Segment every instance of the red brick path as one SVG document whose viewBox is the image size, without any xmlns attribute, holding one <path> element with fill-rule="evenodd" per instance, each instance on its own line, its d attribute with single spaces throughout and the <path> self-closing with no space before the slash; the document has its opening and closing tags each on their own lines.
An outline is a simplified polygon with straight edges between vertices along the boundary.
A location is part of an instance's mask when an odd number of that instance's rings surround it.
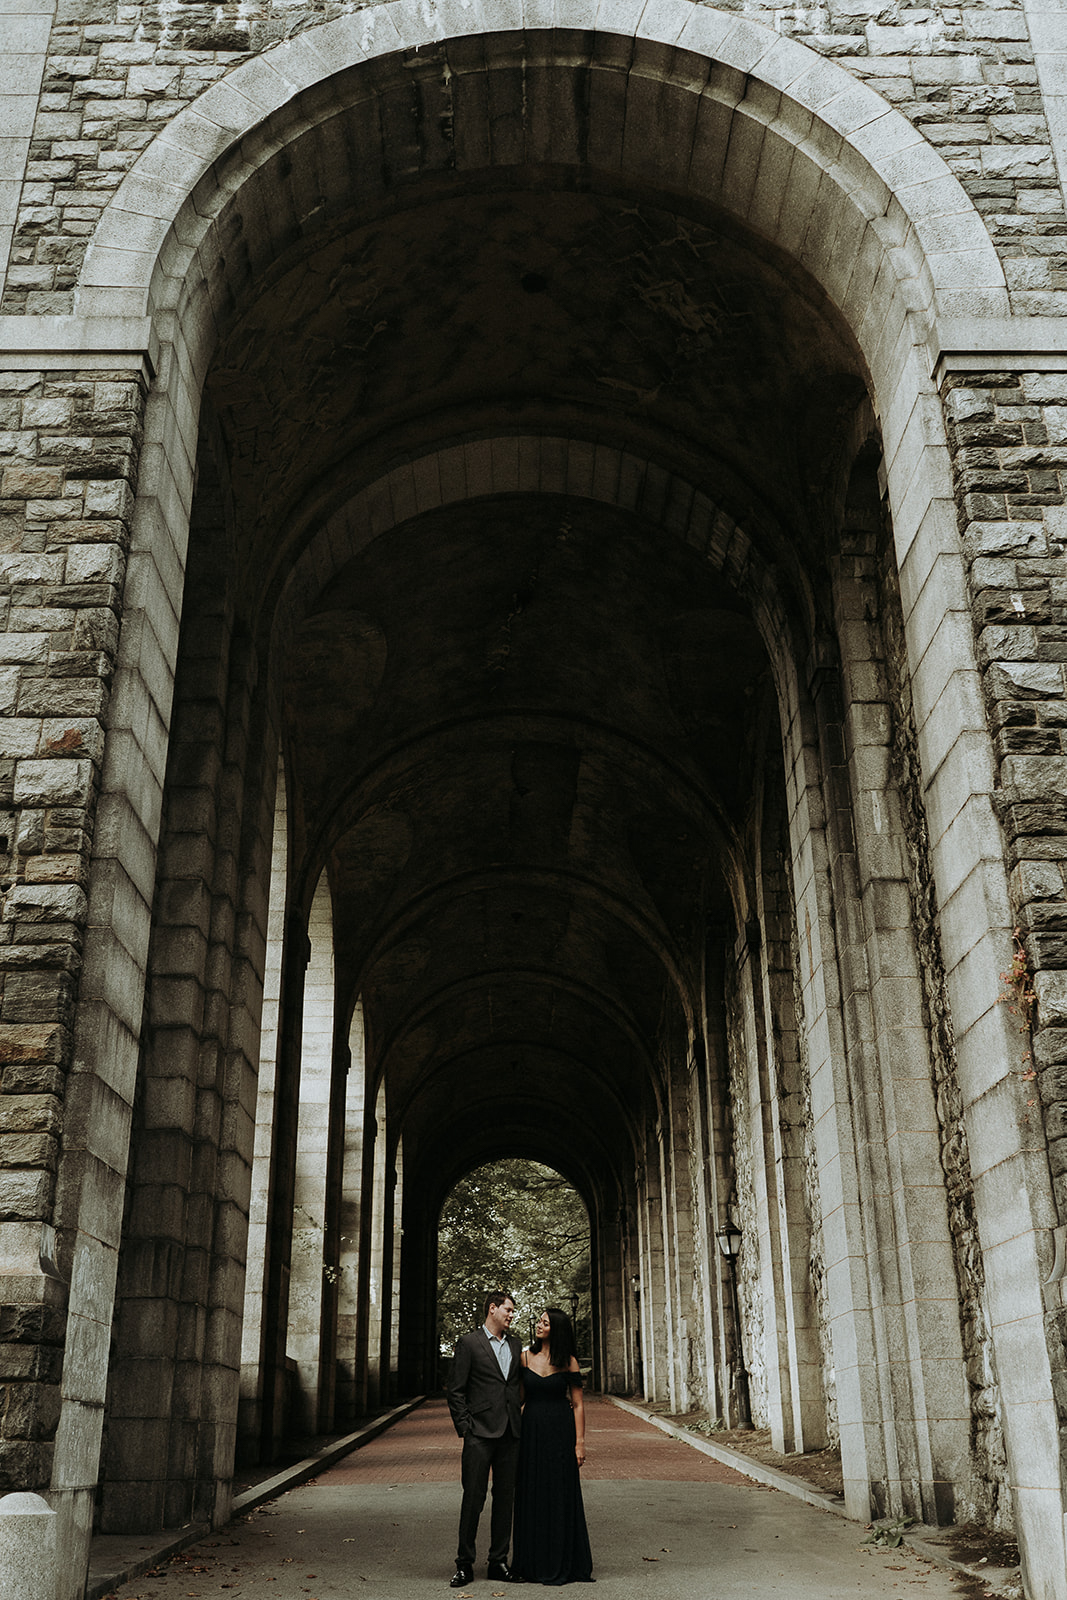
<svg viewBox="0 0 1067 1600">
<path fill-rule="evenodd" d="M 582 1470 L 584 1479 L 643 1480 L 745 1484 L 751 1480 L 600 1398 L 590 1395 L 586 1400 L 587 1460 Z M 329 1486 L 377 1483 L 397 1484 L 459 1481 L 460 1447 L 444 1401 L 437 1399 L 425 1403 L 381 1436 L 319 1476 L 318 1483 Z"/>
</svg>

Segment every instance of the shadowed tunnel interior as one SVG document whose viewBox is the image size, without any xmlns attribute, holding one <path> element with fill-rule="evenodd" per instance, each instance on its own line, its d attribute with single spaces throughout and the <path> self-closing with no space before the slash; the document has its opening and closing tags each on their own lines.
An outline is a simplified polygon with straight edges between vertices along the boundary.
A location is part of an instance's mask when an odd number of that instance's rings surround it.
<svg viewBox="0 0 1067 1600">
<path fill-rule="evenodd" d="M 776 1028 L 793 1036 L 783 737 L 798 661 L 834 660 L 831 581 L 854 462 L 873 429 L 859 355 L 817 285 L 743 225 L 670 181 L 600 169 L 577 145 L 573 163 L 447 157 L 476 113 L 465 109 L 444 47 L 381 63 L 254 170 L 218 217 L 215 278 L 187 291 L 210 296 L 220 336 L 206 378 L 167 785 L 145 1052 L 147 1081 L 172 1076 L 183 1049 L 225 1078 L 235 1035 L 210 951 L 255 924 L 246 965 L 266 985 L 255 1166 L 244 1339 L 243 1454 L 273 1454 L 291 1431 L 329 1431 L 396 1391 L 410 1393 L 435 1381 L 434 1252 L 439 1207 L 459 1175 L 502 1154 L 546 1161 L 574 1182 L 591 1212 L 596 1381 L 615 1388 L 669 1384 L 675 1399 L 730 1383 L 728 1289 L 708 1244 L 732 1186 L 725 968 L 774 945 Z M 542 111 L 593 126 L 590 73 L 562 56 L 526 85 Z M 129 1318 L 121 1329 L 111 1411 L 151 1343 Z M 194 949 L 204 1003 L 193 1021 L 170 1002 L 181 985 L 181 950 Z M 135 1149 L 136 1185 L 158 1184 L 160 1146 L 145 1121 Z M 302 1217 L 322 1229 L 326 1274 L 301 1279 Z M 142 1296 L 135 1216 L 121 1269 L 127 1301 Z M 310 1073 L 310 995 L 320 1007 L 326 1064 Z M 189 1509 L 174 1443 L 163 1504 Z M 188 909 L 194 881 L 214 904 L 190 936 Z M 506 37 L 490 82 L 515 95 Z M 671 1299 L 695 1273 L 703 1281 L 690 1314 Z M 411 465 L 412 495 L 374 488 Z M 233 887 L 234 922 L 219 933 L 222 883 Z M 689 1080 L 700 1085 L 702 1128 L 685 1108 Z M 704 1197 L 683 1195 L 690 1149 Z M 256 1084 L 229 1093 L 251 1118 Z M 294 1306 L 304 1319 L 305 1360 L 293 1340 Z M 126 1471 L 114 1452 L 105 1504 Z M 226 1446 L 199 1431 L 205 1463 Z M 371 118 L 383 156 L 361 144 Z M 389 128 L 410 131 L 403 161 Z"/>
<path fill-rule="evenodd" d="M 691 540 L 650 515 L 537 491 L 465 498 L 370 537 L 288 624 L 287 651 L 274 666 L 282 692 L 295 877 L 308 887 L 328 868 L 341 1008 L 362 994 L 374 1073 L 387 1081 L 391 1123 L 403 1132 L 409 1184 L 436 1189 L 487 1148 L 521 1142 L 607 1179 L 616 1161 L 632 1159 L 635 1119 L 654 1108 L 656 1039 L 665 1013 L 693 1022 L 705 931 L 745 912 L 746 838 L 768 753 L 781 742 L 768 657 L 750 606 Z M 290 530 L 403 456 L 498 434 L 581 435 L 691 474 L 748 529 L 759 528 L 800 611 L 822 564 L 816 501 L 840 470 L 841 428 L 863 393 L 853 357 L 807 285 L 723 223 L 596 191 L 596 176 L 511 168 L 470 181 L 475 193 L 441 195 L 439 182 L 405 186 L 395 212 L 339 234 L 266 285 L 222 341 L 206 387 L 226 466 L 239 568 L 269 594 L 293 554 Z"/>
</svg>

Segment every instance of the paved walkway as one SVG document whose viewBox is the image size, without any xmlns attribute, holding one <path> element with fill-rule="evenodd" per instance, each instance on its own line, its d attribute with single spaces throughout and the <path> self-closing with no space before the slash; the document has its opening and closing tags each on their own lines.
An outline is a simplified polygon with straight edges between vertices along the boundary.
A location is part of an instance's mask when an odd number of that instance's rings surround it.
<svg viewBox="0 0 1067 1600">
<path fill-rule="evenodd" d="M 979 1600 L 982 1588 L 907 1549 L 887 1551 L 864 1546 L 859 1526 L 758 1484 L 604 1400 L 589 1398 L 586 1460 L 582 1478 L 600 1600 L 876 1600 Z M 415 1600 L 445 1593 L 453 1562 L 458 1505 L 459 1446 L 443 1403 L 433 1400 L 311 1482 L 277 1497 L 112 1593 L 120 1600 L 352 1600 Z M 482 1563 L 467 1593 L 474 1600 L 520 1592 L 487 1583 Z"/>
</svg>

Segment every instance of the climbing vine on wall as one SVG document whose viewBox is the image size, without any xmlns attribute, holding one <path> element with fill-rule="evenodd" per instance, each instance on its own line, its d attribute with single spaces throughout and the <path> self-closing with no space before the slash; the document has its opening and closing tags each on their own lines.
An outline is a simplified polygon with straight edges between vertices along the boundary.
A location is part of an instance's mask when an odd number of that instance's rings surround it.
<svg viewBox="0 0 1067 1600">
<path fill-rule="evenodd" d="M 1000 998 L 1016 1021 L 1019 1031 L 1029 1035 L 1032 1028 L 1034 1010 L 1037 999 L 1021 929 L 1017 926 L 1013 931 L 1013 952 L 1011 965 L 1007 971 L 999 974 L 1006 990 Z"/>
</svg>

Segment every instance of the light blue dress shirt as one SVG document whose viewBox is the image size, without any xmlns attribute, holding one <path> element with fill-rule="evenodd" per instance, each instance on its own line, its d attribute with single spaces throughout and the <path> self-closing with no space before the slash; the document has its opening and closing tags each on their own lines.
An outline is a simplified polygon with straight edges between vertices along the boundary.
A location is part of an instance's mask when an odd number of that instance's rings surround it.
<svg viewBox="0 0 1067 1600">
<path fill-rule="evenodd" d="M 487 1325 L 483 1325 L 483 1331 L 494 1348 L 497 1360 L 505 1380 L 509 1374 L 512 1357 L 506 1335 L 498 1338 L 491 1333 Z"/>
</svg>

